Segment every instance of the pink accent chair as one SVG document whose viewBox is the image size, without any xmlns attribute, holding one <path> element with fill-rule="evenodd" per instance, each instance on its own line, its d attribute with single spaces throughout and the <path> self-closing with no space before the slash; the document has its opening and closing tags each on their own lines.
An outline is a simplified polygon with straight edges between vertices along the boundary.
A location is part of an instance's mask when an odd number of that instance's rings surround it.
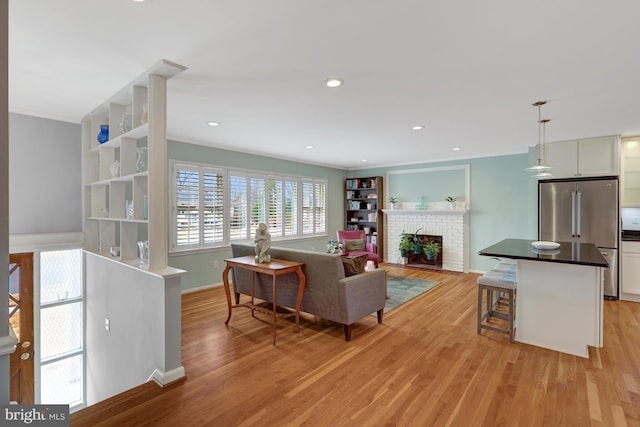
<svg viewBox="0 0 640 427">
<path fill-rule="evenodd" d="M 366 236 L 364 230 L 337 230 L 337 242 L 342 243 L 346 240 L 350 240 L 365 239 L 365 243 L 366 251 L 355 251 L 347 252 L 345 246 L 344 250 L 343 255 L 356 256 L 364 254 L 368 254 L 368 260 L 373 261 L 376 267 L 378 267 L 379 259 L 377 252 L 377 245 L 370 243 L 366 243 Z"/>
</svg>

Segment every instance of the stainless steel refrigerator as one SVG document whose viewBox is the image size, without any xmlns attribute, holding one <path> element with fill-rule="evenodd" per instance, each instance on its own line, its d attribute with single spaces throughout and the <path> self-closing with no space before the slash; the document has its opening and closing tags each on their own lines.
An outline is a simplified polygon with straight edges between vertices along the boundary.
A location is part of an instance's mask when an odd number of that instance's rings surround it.
<svg viewBox="0 0 640 427">
<path fill-rule="evenodd" d="M 618 179 L 613 177 L 566 180 L 539 180 L 539 239 L 545 241 L 587 243 L 595 244 L 609 263 L 610 268 L 605 269 L 604 296 L 615 300 L 618 296 L 618 226 L 619 222 L 618 193 Z"/>
</svg>

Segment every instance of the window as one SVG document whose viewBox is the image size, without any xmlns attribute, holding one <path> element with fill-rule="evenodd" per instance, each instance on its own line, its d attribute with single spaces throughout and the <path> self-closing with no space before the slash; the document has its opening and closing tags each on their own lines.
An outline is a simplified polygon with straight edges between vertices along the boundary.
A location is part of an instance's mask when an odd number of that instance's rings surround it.
<svg viewBox="0 0 640 427">
<path fill-rule="evenodd" d="M 41 340 L 40 357 L 40 402 L 50 404 L 67 404 L 72 406 L 84 403 L 84 385 L 83 372 L 84 366 L 83 323 L 83 311 L 84 301 L 82 280 L 83 276 L 82 249 L 72 249 L 70 250 L 40 252 L 40 334 Z"/>
<path fill-rule="evenodd" d="M 174 242 L 176 246 L 187 249 L 200 248 L 221 244 L 224 240 L 224 228 L 223 178 L 222 171 L 218 169 L 192 166 L 188 165 L 178 165 L 174 168 L 175 200 Z"/>
<path fill-rule="evenodd" d="M 286 177 L 252 171 L 233 170 L 188 163 L 172 162 L 173 186 L 173 228 L 172 252 L 225 246 L 234 241 L 246 241 L 252 239 L 259 223 L 266 223 L 273 240 L 312 236 L 326 233 L 326 180 L 302 177 Z"/>
<path fill-rule="evenodd" d="M 303 234 L 316 234 L 326 232 L 326 223 L 325 194 L 326 184 L 315 180 L 302 180 L 303 205 L 302 210 Z"/>
</svg>

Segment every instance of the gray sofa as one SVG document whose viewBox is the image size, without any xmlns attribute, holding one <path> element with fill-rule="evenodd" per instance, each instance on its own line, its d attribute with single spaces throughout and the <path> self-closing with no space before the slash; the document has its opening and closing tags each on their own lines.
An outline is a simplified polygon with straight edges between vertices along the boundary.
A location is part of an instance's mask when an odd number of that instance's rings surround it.
<svg viewBox="0 0 640 427">
<path fill-rule="evenodd" d="M 346 277 L 341 259 L 338 255 L 283 248 L 271 247 L 271 258 L 303 262 L 303 271 L 306 277 L 306 283 L 301 306 L 301 311 L 344 325 L 345 340 L 351 341 L 351 325 L 365 316 L 377 312 L 378 323 L 382 323 L 386 291 L 386 272 L 381 269 Z M 277 306 L 295 308 L 298 288 L 298 277 L 294 272 L 277 277 Z M 240 269 L 232 269 L 233 291 L 238 304 L 240 294 L 250 295 L 251 272 Z M 255 285 L 255 297 L 272 303 L 272 277 L 258 274 Z M 233 257 L 255 255 L 255 246 L 248 244 L 231 244 Z"/>
</svg>

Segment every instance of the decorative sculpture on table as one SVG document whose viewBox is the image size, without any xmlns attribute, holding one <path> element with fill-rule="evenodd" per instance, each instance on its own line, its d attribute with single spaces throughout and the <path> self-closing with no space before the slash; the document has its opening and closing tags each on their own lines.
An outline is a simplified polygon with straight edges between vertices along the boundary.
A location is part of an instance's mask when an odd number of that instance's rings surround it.
<svg viewBox="0 0 640 427">
<path fill-rule="evenodd" d="M 269 263 L 271 260 L 270 251 L 271 241 L 271 237 L 267 230 L 266 224 L 260 223 L 256 231 L 256 235 L 254 241 L 256 245 L 255 250 L 256 255 L 254 260 L 258 263 Z"/>
</svg>

